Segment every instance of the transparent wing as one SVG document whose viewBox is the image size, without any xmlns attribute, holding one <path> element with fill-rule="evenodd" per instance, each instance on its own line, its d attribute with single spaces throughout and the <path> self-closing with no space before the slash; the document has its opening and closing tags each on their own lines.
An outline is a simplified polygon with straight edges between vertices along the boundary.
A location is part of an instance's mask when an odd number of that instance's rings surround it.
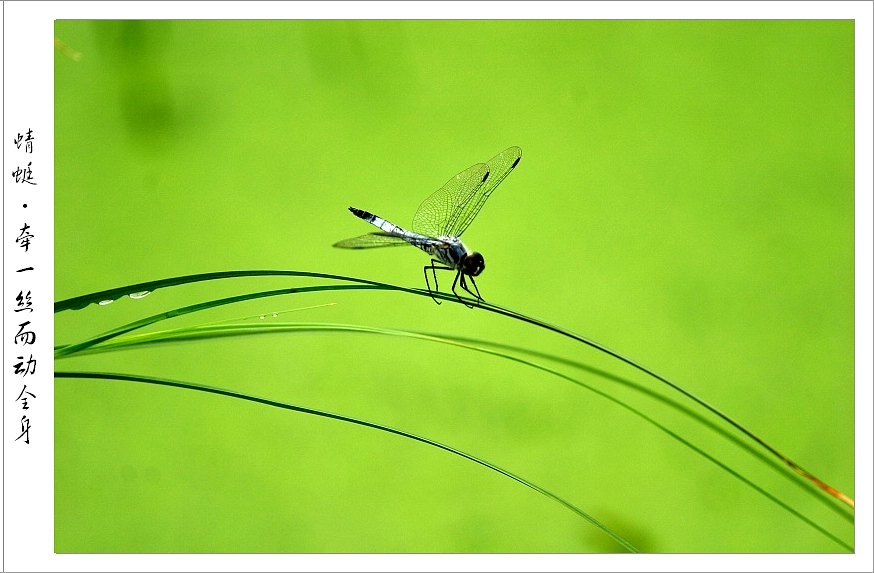
<svg viewBox="0 0 874 573">
<path fill-rule="evenodd" d="M 453 177 L 444 185 L 423 201 L 415 213 L 412 224 L 412 230 L 418 234 L 435 237 L 450 235 L 449 230 L 455 226 L 457 219 L 470 199 L 483 184 L 489 174 L 489 167 L 485 164 L 480 163 L 472 166 Z"/>
<path fill-rule="evenodd" d="M 399 236 L 380 232 L 375 232 L 333 243 L 333 247 L 356 249 L 408 245 L 409 243 Z"/>
<path fill-rule="evenodd" d="M 460 237 L 476 216 L 490 195 L 515 167 L 521 159 L 522 151 L 519 147 L 514 146 L 505 150 L 488 161 L 489 174 L 485 182 L 472 194 L 461 208 L 460 213 L 452 218 L 453 224 L 448 230 L 448 236 Z"/>
</svg>

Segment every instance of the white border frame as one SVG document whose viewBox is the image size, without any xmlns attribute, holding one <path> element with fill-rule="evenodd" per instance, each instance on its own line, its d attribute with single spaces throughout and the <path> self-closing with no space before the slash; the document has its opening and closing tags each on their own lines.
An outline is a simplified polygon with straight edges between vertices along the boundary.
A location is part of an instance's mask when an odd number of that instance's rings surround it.
<svg viewBox="0 0 874 573">
<path fill-rule="evenodd" d="M 20 417 L 4 380 L 4 502 L 3 513 L 4 571 L 272 571 L 295 570 L 320 571 L 443 571 L 447 570 L 560 571 L 588 570 L 609 571 L 779 571 L 873 571 L 872 552 L 872 352 L 872 68 L 872 2 L 536 2 L 501 2 L 501 19 L 622 19 L 631 13 L 638 19 L 855 19 L 855 160 L 856 417 L 856 555 L 339 555 L 57 555 L 53 553 L 53 443 L 53 394 L 51 377 L 45 377 L 51 358 L 43 359 L 39 395 L 33 408 L 38 437 L 27 450 L 14 447 L 9 435 L 11 415 Z M 7 143 L 20 130 L 31 126 L 39 140 L 39 198 L 28 210 L 42 246 L 53 244 L 53 213 L 49 195 L 53 188 L 53 41 L 54 19 L 300 19 L 341 17 L 345 19 L 397 19 L 496 18 L 495 2 L 169 2 L 6 2 L 3 7 L 4 115 L 3 143 L 4 170 L 18 159 Z M 52 354 L 53 255 L 49 249 L 34 250 L 33 264 L 42 273 L 34 297 L 40 304 L 32 320 L 40 322 L 39 338 Z M 8 239 L 12 227 L 21 224 L 20 202 L 4 186 L 4 288 L 13 288 L 7 266 L 14 258 Z M 6 312 L 10 293 L 4 291 L 4 377 L 8 369 L 10 346 Z M 22 78 L 27 78 L 28 88 L 22 90 Z"/>
</svg>

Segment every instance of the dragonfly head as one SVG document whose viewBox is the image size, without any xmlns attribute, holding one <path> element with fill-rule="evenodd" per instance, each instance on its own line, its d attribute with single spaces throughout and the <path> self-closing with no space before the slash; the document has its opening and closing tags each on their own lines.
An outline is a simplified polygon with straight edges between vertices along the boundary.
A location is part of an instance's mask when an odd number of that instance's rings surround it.
<svg viewBox="0 0 874 573">
<path fill-rule="evenodd" d="M 476 277 L 485 269 L 484 258 L 479 252 L 472 252 L 466 255 L 462 261 L 462 272 L 467 275 Z"/>
</svg>

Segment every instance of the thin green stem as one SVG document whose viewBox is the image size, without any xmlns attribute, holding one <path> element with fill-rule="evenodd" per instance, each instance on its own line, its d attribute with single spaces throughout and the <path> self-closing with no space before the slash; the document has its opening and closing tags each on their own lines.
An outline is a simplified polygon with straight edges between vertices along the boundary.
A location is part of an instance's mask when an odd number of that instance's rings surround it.
<svg viewBox="0 0 874 573">
<path fill-rule="evenodd" d="M 577 385 L 619 406 L 645 421 L 751 488 L 833 541 L 852 552 L 852 547 L 817 523 L 735 470 L 637 409 L 607 393 L 558 371 L 529 360 L 484 347 L 481 340 L 465 340 L 452 336 L 355 325 L 320 323 L 261 323 L 257 324 L 240 324 L 204 325 L 165 330 L 120 338 L 94 346 L 82 352 L 87 353 L 128 349 L 140 345 L 156 344 L 181 340 L 203 340 L 212 338 L 279 333 L 329 332 L 342 333 L 358 333 L 404 337 L 446 344 L 503 358 L 542 371 Z M 733 440 L 739 445 L 769 464 L 773 462 L 723 430 L 669 399 L 653 393 L 631 382 L 594 369 L 589 370 L 608 379 L 617 379 L 633 388 L 659 399 L 694 417 L 715 431 Z M 526 349 L 516 348 L 522 353 Z"/>
<path fill-rule="evenodd" d="M 143 376 L 113 373 L 63 371 L 54 373 L 56 378 L 115 380 L 165 386 L 209 393 L 257 403 L 269 406 L 344 422 L 382 431 L 420 442 L 443 450 L 474 462 L 503 475 L 555 501 L 601 530 L 629 552 L 638 552 L 637 548 L 627 540 L 592 516 L 568 501 L 549 491 L 509 471 L 487 461 L 452 447 L 430 439 L 398 429 L 368 421 L 325 411 L 308 408 L 230 390 L 192 383 Z"/>
<path fill-rule="evenodd" d="M 476 308 L 502 315 L 545 329 L 579 342 L 619 360 L 668 386 L 712 413 L 751 439 L 780 460 L 797 474 L 806 479 L 834 498 L 854 508 L 854 500 L 836 488 L 825 483 L 728 415 L 700 398 L 640 363 L 588 338 L 548 323 L 493 304 L 480 303 Z M 228 278 L 260 276 L 292 276 L 336 280 L 355 283 L 361 288 L 368 288 L 399 291 L 430 297 L 432 293 L 420 289 L 414 289 L 363 279 L 332 274 L 282 270 L 251 270 L 247 271 L 230 271 L 182 276 L 147 282 L 106 290 L 61 301 L 55 304 L 55 312 L 71 309 L 81 309 L 88 305 L 105 300 L 113 300 L 136 292 L 153 291 L 159 288 L 197 282 Z M 112 331 L 103 338 L 98 337 L 77 345 L 70 345 L 56 351 L 56 357 L 84 348 L 125 332 Z M 319 290 L 329 290 L 330 287 L 305 287 L 300 289 L 284 289 L 277 291 L 266 291 L 257 296 L 270 296 Z M 442 293 L 433 293 L 444 300 L 461 302 Z M 199 310 L 201 305 L 194 305 L 186 308 L 184 313 Z M 133 327 L 139 328 L 162 318 Z M 247 295 L 232 298 L 247 300 Z M 335 289 L 340 290 L 343 285 L 337 285 Z"/>
</svg>

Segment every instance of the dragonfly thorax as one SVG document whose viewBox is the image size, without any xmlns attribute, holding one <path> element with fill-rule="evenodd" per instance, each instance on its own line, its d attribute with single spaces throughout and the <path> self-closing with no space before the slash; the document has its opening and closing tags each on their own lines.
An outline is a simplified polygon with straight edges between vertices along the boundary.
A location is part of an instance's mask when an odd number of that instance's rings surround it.
<svg viewBox="0 0 874 573">
<path fill-rule="evenodd" d="M 484 270 L 484 260 L 481 254 L 477 252 L 471 251 L 457 237 L 441 236 L 435 241 L 429 244 L 422 245 L 421 248 L 443 263 L 452 268 L 460 270 L 464 274 L 472 276 L 477 276 Z"/>
</svg>

